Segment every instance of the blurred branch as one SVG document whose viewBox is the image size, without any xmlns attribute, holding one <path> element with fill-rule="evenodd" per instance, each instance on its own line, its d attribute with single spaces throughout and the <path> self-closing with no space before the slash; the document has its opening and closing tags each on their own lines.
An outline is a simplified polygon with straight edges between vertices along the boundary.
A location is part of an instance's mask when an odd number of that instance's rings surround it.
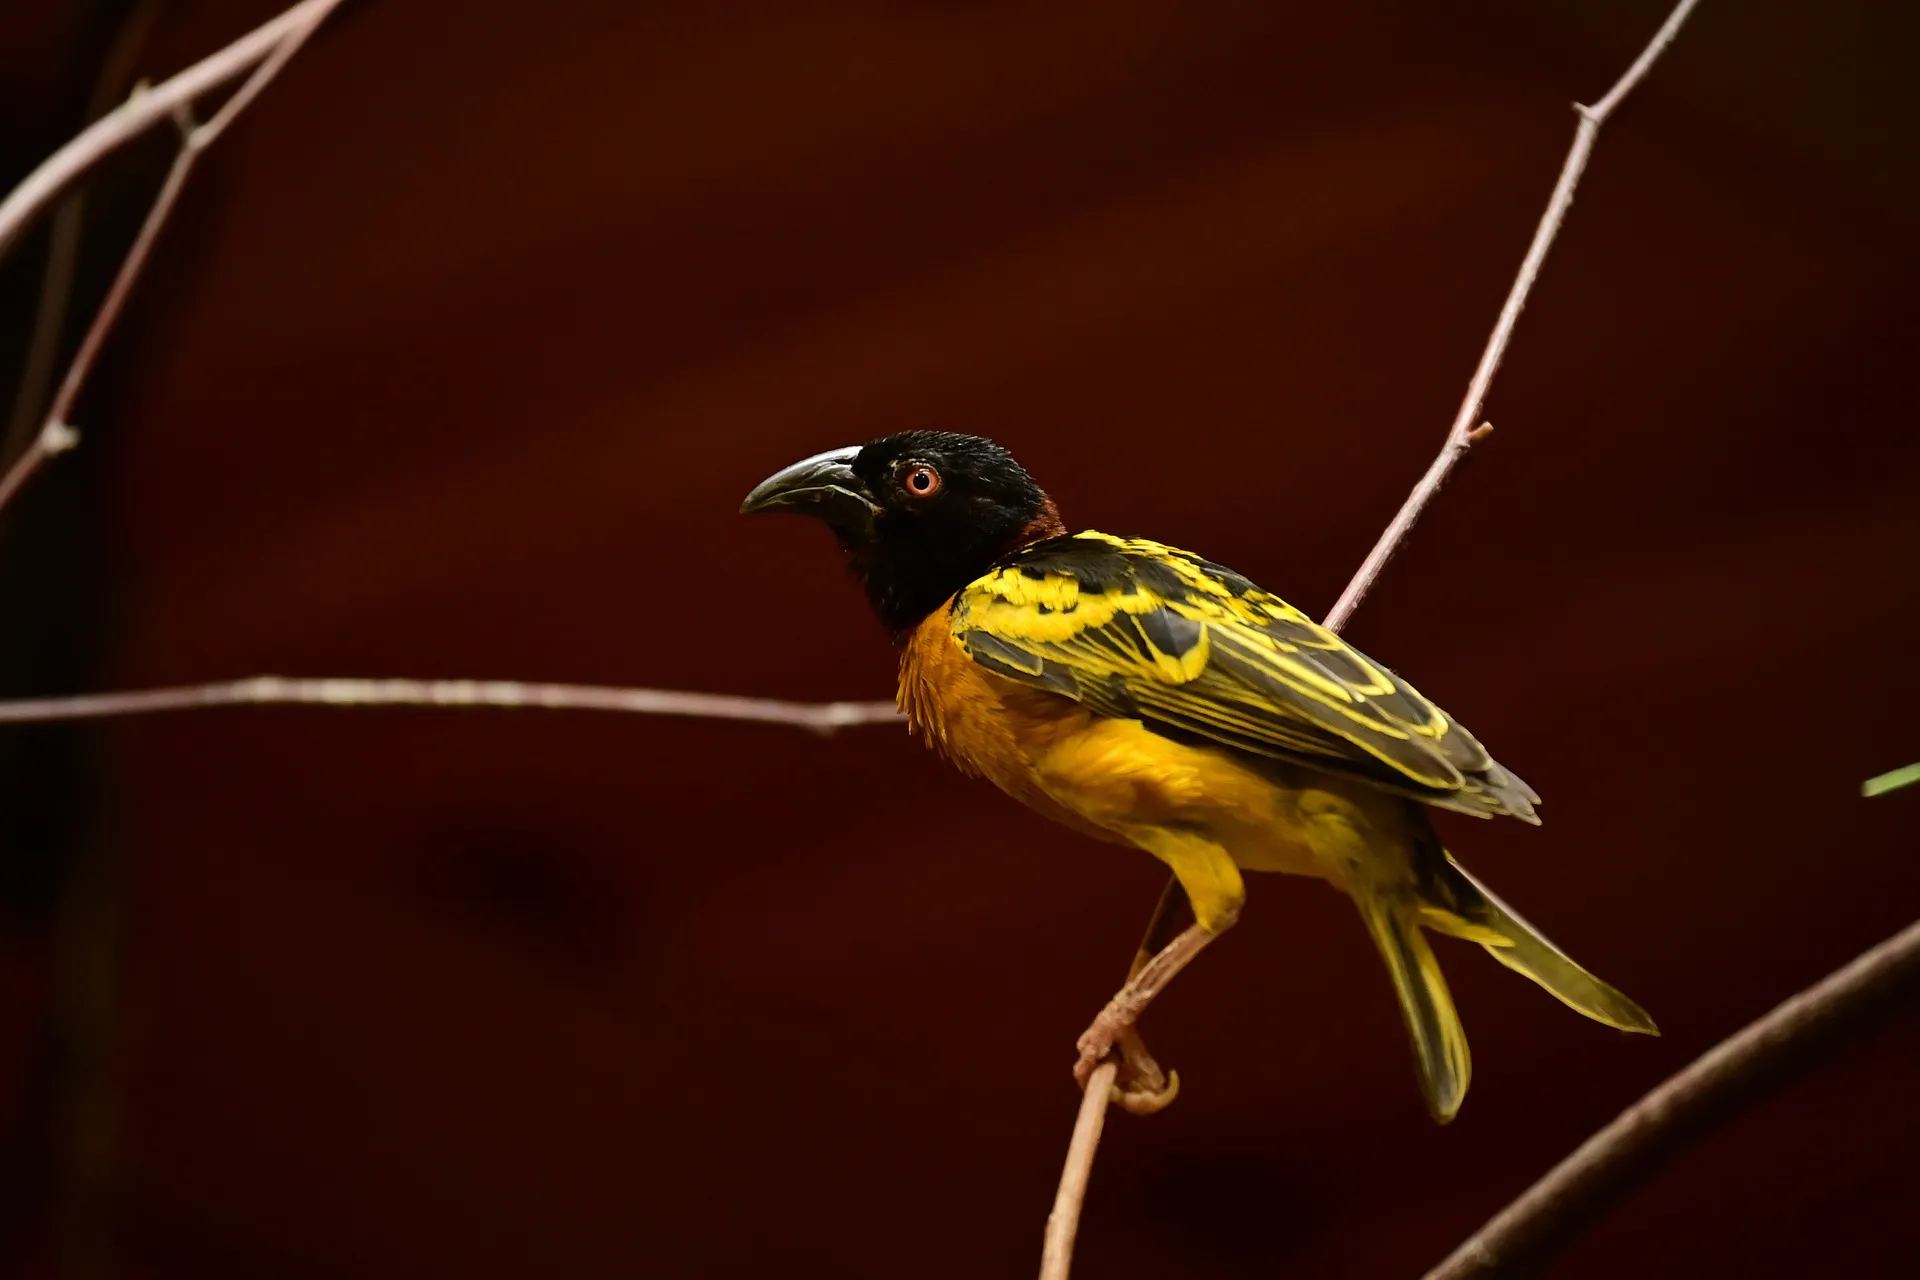
<svg viewBox="0 0 1920 1280">
<path fill-rule="evenodd" d="M 1897 790 L 1920 782 L 1920 762 L 1866 780 L 1862 785 L 1862 795 L 1869 798 Z"/>
<path fill-rule="evenodd" d="M 73 289 L 85 215 L 86 191 L 73 189 L 64 196 L 54 214 L 33 326 L 4 440 L 0 440 L 0 457 L 12 457 L 24 446 L 39 424 L 42 403 L 51 383 Z M 162 6 L 162 0 L 141 0 L 118 26 L 88 100 L 85 119 L 90 123 L 107 113 L 126 91 L 121 87 L 132 82 L 139 55 Z"/>
<path fill-rule="evenodd" d="M 59 839 L 66 847 L 55 897 L 43 1073 L 26 1106 L 45 1115 L 45 1162 L 55 1274 L 75 1280 L 113 1274 L 126 1170 L 124 962 L 127 912 L 125 867 L 117 851 L 78 813 Z M 88 196 L 83 186 L 65 192 L 52 218 L 33 321 L 4 439 L 0 439 L 0 459 L 17 456 L 39 431 L 64 341 L 78 273 Z M 84 124 L 95 122 L 126 98 L 147 39 L 164 7 L 164 0 L 136 0 L 117 23 L 86 101 Z"/>
<path fill-rule="evenodd" d="M 34 439 L 0 478 L 0 508 L 50 458 L 76 445 L 78 438 L 67 418 L 196 162 L 287 63 L 342 0 L 308 0 L 157 87 L 138 91 L 122 106 L 95 123 L 35 170 L 0 205 L 0 254 L 4 253 L 23 228 L 98 160 L 160 122 L 171 118 L 181 133 L 179 149 L 146 218 L 84 336 Z M 191 108 L 199 97 L 248 72 L 252 73 L 206 123 L 195 123 Z"/>
<path fill-rule="evenodd" d="M 0 724 L 82 720 L 230 706 L 296 705 L 342 707 L 539 708 L 718 719 L 789 725 L 828 735 L 845 727 L 900 721 L 893 702 L 873 701 L 801 702 L 730 695 L 620 687 L 502 681 L 325 678 L 294 678 L 266 675 L 232 681 L 121 692 L 0 701 Z"/>
<path fill-rule="evenodd" d="M 1488 391 L 1541 266 L 1562 225 L 1602 125 L 1646 75 L 1677 34 L 1699 0 L 1680 0 L 1640 55 L 1600 101 L 1592 106 L 1574 104 L 1580 120 L 1558 179 L 1439 454 L 1380 537 L 1323 622 L 1331 631 L 1343 628 L 1460 460 L 1492 430 L 1489 424 L 1476 425 Z M 1048 1219 L 1040 1280 L 1068 1280 L 1072 1245 L 1118 1068 L 1107 1063 L 1092 1075 L 1079 1111 L 1052 1213 Z"/>
<path fill-rule="evenodd" d="M 1424 1278 L 1432 1280 L 1522 1276 L 1705 1133 L 1782 1083 L 1894 1003 L 1920 993 L 1920 922 L 1915 923 L 1730 1037 L 1636 1102 L 1503 1210 Z"/>
</svg>

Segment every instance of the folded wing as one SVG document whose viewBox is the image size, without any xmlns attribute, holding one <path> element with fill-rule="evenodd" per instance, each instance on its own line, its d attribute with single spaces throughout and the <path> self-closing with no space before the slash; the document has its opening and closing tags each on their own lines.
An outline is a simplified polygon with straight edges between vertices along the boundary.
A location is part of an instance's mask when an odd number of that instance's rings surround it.
<svg viewBox="0 0 1920 1280">
<path fill-rule="evenodd" d="M 1087 532 L 1036 544 L 1010 558 L 957 594 L 949 620 L 956 640 L 976 663 L 1000 676 L 1071 698 L 1104 715 L 1136 719 L 1171 737 L 1211 743 L 1253 756 L 1356 776 L 1436 805 L 1482 816 L 1507 814 L 1535 823 L 1536 794 L 1496 762 L 1473 736 L 1409 686 L 1297 610 L 1229 569 L 1160 543 Z"/>
</svg>

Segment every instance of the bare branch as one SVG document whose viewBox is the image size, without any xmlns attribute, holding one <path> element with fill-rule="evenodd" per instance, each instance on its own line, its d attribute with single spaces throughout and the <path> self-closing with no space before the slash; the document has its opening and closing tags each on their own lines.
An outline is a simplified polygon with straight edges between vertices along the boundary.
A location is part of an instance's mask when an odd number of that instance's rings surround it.
<svg viewBox="0 0 1920 1280">
<path fill-rule="evenodd" d="M 1345 625 L 1456 465 L 1477 441 L 1475 428 L 1491 384 L 1543 261 L 1559 232 L 1602 125 L 1651 68 L 1677 34 L 1699 0 L 1680 0 L 1657 33 L 1625 74 L 1595 106 L 1575 105 L 1580 121 L 1558 179 L 1441 450 L 1382 535 L 1328 615 L 1324 624 L 1337 631 Z"/>
<path fill-rule="evenodd" d="M 295 705 L 337 707 L 537 708 L 718 719 L 788 725 L 827 734 L 852 726 L 902 722 L 893 702 L 845 701 L 814 703 L 693 692 L 569 684 L 496 681 L 331 678 L 294 678 L 265 675 L 234 681 L 111 693 L 0 701 L 0 724 L 82 720 L 230 706 Z"/>
<path fill-rule="evenodd" d="M 1899 1000 L 1920 994 L 1920 922 L 1915 923 L 1731 1036 L 1645 1096 L 1571 1154 L 1426 1275 L 1425 1280 L 1525 1275 L 1634 1187 L 1639 1186 L 1697 1138 L 1786 1079 Z"/>
<path fill-rule="evenodd" d="M 0 256 L 5 254 L 28 225 L 96 163 L 152 128 L 173 119 L 178 110 L 251 71 L 297 33 L 302 40 L 340 4 L 342 0 L 304 0 L 223 49 L 130 100 L 85 130 L 29 174 L 0 204 Z"/>
<path fill-rule="evenodd" d="M 1047 1220 L 1040 1275 L 1042 1280 L 1066 1280 L 1070 1269 L 1073 1247 L 1094 1157 L 1103 1129 L 1108 1099 L 1116 1081 L 1117 1067 L 1111 1060 L 1098 1066 L 1087 1081 L 1053 1209 Z"/>
<path fill-rule="evenodd" d="M 4 506 L 47 459 L 78 443 L 68 417 L 198 158 L 224 133 L 342 1 L 307 0 L 154 89 L 143 89 L 45 162 L 0 205 L 0 253 L 24 226 L 99 159 L 161 121 L 171 119 L 181 132 L 180 148 L 125 259 L 80 344 L 33 440 L 0 479 L 0 508 Z M 853 725 L 896 722 L 900 717 L 891 702 L 812 703 L 660 690 L 552 684 L 396 679 L 293 679 L 264 676 L 228 682 L 113 693 L 0 702 L 0 724 L 86 719 L 234 705 L 533 707 L 592 710 L 785 724 L 825 733 Z M 244 75 L 248 78 L 206 123 L 194 123 L 191 108 L 196 99 Z"/>
<path fill-rule="evenodd" d="M 1680 0 L 1649 44 L 1621 78 L 1595 106 L 1575 105 L 1581 119 L 1557 182 L 1439 454 L 1394 517 L 1323 622 L 1336 632 L 1342 629 L 1463 455 L 1491 432 L 1490 424 L 1476 424 L 1492 381 L 1546 255 L 1559 231 L 1602 124 L 1641 80 L 1675 36 L 1699 0 Z M 1045 1239 L 1040 1280 L 1068 1280 L 1072 1247 L 1115 1076 L 1095 1072 L 1083 1098 Z"/>
<path fill-rule="evenodd" d="M 172 117 L 182 130 L 181 145 L 147 215 L 95 315 L 32 442 L 0 478 L 0 509 L 50 457 L 73 447 L 79 440 L 67 418 L 151 253 L 199 156 L 213 143 L 301 47 L 341 0 L 309 0 L 155 89 L 138 91 L 126 104 L 84 132 L 33 173 L 0 206 L 0 253 L 30 216 L 56 196 L 92 162 L 160 120 Z M 193 126 L 189 111 L 195 96 L 178 90 L 183 83 L 203 93 L 252 68 L 252 74 L 208 123 Z M 272 31 L 272 38 L 262 42 L 262 33 Z"/>
</svg>

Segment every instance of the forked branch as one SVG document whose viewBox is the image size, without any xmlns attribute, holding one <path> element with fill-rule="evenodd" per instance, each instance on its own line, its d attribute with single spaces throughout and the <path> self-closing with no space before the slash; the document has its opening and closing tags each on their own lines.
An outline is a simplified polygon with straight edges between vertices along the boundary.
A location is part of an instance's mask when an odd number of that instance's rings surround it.
<svg viewBox="0 0 1920 1280">
<path fill-rule="evenodd" d="M 181 110 L 247 74 L 292 42 L 287 57 L 337 8 L 343 0 L 303 0 L 232 43 L 162 83 L 143 90 L 87 128 L 43 162 L 0 203 L 0 257 L 9 251 L 20 234 L 96 164 L 153 128 L 175 119 Z M 232 118 L 252 99 L 249 93 L 244 100 L 237 94 Z"/>
<path fill-rule="evenodd" d="M 33 440 L 0 478 L 1 509 L 47 460 L 75 446 L 79 438 L 69 420 L 71 411 L 196 162 L 271 81 L 342 0 L 306 0 L 217 53 L 154 88 L 144 89 L 86 130 L 36 169 L 0 205 L 0 255 L 4 254 L 25 227 L 102 158 L 158 124 L 170 120 L 180 129 L 180 147 L 147 215 L 82 340 Z M 194 121 L 192 107 L 199 98 L 249 72 L 248 78 L 205 124 Z"/>
</svg>

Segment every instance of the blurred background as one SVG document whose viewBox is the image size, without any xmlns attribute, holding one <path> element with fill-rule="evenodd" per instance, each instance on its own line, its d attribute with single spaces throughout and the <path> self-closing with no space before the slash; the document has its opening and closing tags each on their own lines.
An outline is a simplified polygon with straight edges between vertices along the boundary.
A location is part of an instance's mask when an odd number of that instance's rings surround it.
<svg viewBox="0 0 1920 1280">
<path fill-rule="evenodd" d="M 734 516 L 750 485 L 797 456 L 908 426 L 982 431 L 1013 447 L 1079 525 L 1192 546 L 1323 612 L 1437 447 L 1573 133 L 1572 100 L 1598 98 L 1662 19 L 1666 0 L 1330 5 L 1245 0 L 647 5 L 601 0 L 350 3 L 204 162 L 76 418 L 86 439 L 0 517 L 0 694 L 24 696 L 275 673 L 528 678 L 823 698 L 890 696 L 892 656 L 819 527 Z M 1055 830 L 883 726 L 822 739 L 784 728 L 536 712 L 247 710 L 0 733 L 0 1272 L 35 1277 L 1001 1276 L 1031 1274 L 1074 1111 L 1072 1041 L 1122 975 L 1162 880 L 1156 863 Z M 1311 882 L 1258 878 L 1243 923 L 1152 1011 L 1148 1039 L 1186 1088 L 1158 1118 L 1114 1117 L 1096 1168 L 1076 1273 L 1093 1278 L 1415 1275 L 1616 1110 L 1732 1030 L 1913 917 L 1920 789 L 1863 801 L 1860 780 L 1920 757 L 1920 448 L 1911 401 L 1920 278 L 1910 5 L 1710 2 L 1606 134 L 1486 412 L 1500 430 L 1468 463 L 1359 614 L 1351 635 L 1453 711 L 1547 797 L 1544 830 L 1443 819 L 1450 845 L 1556 940 L 1653 1010 L 1666 1037 L 1629 1039 L 1576 1017 L 1465 945 L 1440 944 L 1476 1053 L 1474 1091 L 1450 1128 L 1425 1119 L 1387 980 L 1349 908 Z M 1677 1162 L 1552 1268 L 1554 1277 L 1911 1273 L 1920 1023 L 1909 1006 Z M 165 77 L 276 11 L 272 0 L 39 0 L 0 11 L 0 178 L 11 183 L 142 77 Z M 165 131 L 99 170 L 72 225 L 70 349 L 171 154 Z M 54 233 L 45 223 L 0 266 L 0 410 L 22 379 Z"/>
</svg>

